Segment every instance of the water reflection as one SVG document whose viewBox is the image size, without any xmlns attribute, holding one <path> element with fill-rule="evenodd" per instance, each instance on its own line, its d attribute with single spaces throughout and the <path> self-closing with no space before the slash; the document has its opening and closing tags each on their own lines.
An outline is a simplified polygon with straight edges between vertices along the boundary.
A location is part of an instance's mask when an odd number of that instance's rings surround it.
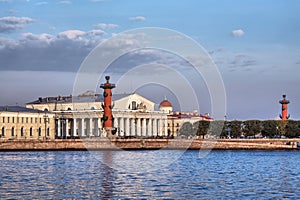
<svg viewBox="0 0 300 200">
<path fill-rule="evenodd" d="M 106 151 L 104 152 L 103 153 L 103 162 L 106 163 L 102 165 L 101 170 L 101 176 L 99 177 L 103 177 L 102 185 L 103 191 L 101 197 L 102 195 L 103 199 L 109 199 L 113 196 L 114 182 L 115 180 L 114 175 L 114 171 L 112 167 L 109 166 L 111 166 L 113 157 L 112 156 L 112 152 L 110 151 Z"/>
<path fill-rule="evenodd" d="M 167 167 L 153 171 L 149 170 L 157 163 L 162 162 L 177 151 L 167 151 L 152 158 L 153 163 L 147 162 L 145 158 L 151 158 L 153 155 L 151 151 L 99 151 L 94 153 L 86 152 L 0 152 L 0 199 L 136 199 L 228 199 L 237 198 L 241 199 L 272 198 L 288 198 L 295 199 L 300 196 L 300 176 L 298 171 L 300 151 L 280 152 L 257 151 L 253 152 L 245 151 L 214 151 L 207 157 L 199 160 L 198 151 L 186 151 L 181 158 Z M 137 170 L 141 165 L 145 171 Z"/>
</svg>

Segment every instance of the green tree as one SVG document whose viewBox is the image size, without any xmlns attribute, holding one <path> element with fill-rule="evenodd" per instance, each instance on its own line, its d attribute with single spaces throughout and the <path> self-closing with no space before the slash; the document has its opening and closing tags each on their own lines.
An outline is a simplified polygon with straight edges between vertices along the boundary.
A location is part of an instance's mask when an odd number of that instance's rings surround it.
<svg viewBox="0 0 300 200">
<path fill-rule="evenodd" d="M 286 136 L 286 128 L 288 121 L 289 120 L 277 120 L 276 123 L 277 121 L 277 125 L 278 129 L 277 127 L 279 134 L 279 136 Z"/>
<path fill-rule="evenodd" d="M 203 140 L 205 136 L 208 132 L 209 127 L 210 123 L 210 121 L 202 120 L 201 120 L 197 122 L 198 126 L 196 130 L 196 135 L 198 136 L 202 136 Z"/>
<path fill-rule="evenodd" d="M 276 121 L 274 120 L 265 120 L 267 121 L 262 121 L 262 135 L 268 137 L 273 137 L 278 134 L 278 125 Z"/>
<path fill-rule="evenodd" d="M 210 124 L 208 131 L 208 135 L 209 135 L 214 138 L 220 137 L 220 135 L 222 135 L 226 134 L 226 132 L 225 128 L 226 128 L 224 120 L 213 120 L 215 121 L 211 121 Z"/>
<path fill-rule="evenodd" d="M 262 122 L 258 120 L 248 120 L 242 123 L 244 124 L 243 130 L 245 134 L 246 137 L 247 135 L 247 137 L 251 136 L 255 137 L 255 135 L 261 132 L 262 128 Z"/>
<path fill-rule="evenodd" d="M 289 120 L 288 119 L 287 124 L 285 130 L 285 136 L 290 138 L 294 138 L 298 136 L 300 132 L 300 130 L 299 121 Z"/>
<path fill-rule="evenodd" d="M 232 120 L 229 124 L 230 134 L 230 136 L 236 138 L 241 136 L 242 128 L 242 121 L 235 120 L 233 122 Z"/>
<path fill-rule="evenodd" d="M 179 135 L 183 135 L 188 137 L 189 136 L 194 136 L 195 134 L 195 130 L 194 132 L 193 125 L 189 122 L 184 122 L 182 126 L 180 127 L 179 131 Z"/>
</svg>

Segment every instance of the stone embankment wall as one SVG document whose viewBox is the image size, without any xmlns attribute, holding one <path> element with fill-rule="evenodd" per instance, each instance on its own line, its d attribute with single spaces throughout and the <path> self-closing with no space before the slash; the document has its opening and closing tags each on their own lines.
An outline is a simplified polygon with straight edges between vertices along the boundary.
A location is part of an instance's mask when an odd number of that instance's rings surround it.
<svg viewBox="0 0 300 200">
<path fill-rule="evenodd" d="M 229 149 L 234 150 L 243 149 L 256 150 L 288 150 L 297 149 L 297 143 L 300 143 L 300 139 L 230 139 L 208 140 L 169 139 L 113 139 L 109 140 L 104 138 L 99 138 L 97 139 L 79 139 L 57 140 L 45 140 L 47 141 L 39 140 L 0 140 L 0 151 L 29 150 L 83 150 L 106 149 L 114 150 L 123 149 L 172 149 L 214 149 L 225 150 Z"/>
</svg>

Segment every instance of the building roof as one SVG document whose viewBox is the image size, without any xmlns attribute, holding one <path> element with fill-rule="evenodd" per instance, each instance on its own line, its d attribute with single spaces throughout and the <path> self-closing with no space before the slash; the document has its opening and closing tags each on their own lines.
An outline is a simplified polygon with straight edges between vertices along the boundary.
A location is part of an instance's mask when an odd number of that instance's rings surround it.
<svg viewBox="0 0 300 200">
<path fill-rule="evenodd" d="M 166 99 L 164 100 L 160 103 L 160 107 L 172 107 L 172 104 Z"/>
<path fill-rule="evenodd" d="M 66 96 L 48 97 L 43 97 L 45 98 L 40 97 L 36 100 L 28 103 L 26 104 L 33 104 L 58 103 L 63 103 L 82 102 L 103 102 L 103 96 L 102 94 L 98 94 L 91 92 L 86 92 L 82 94 L 77 96 L 71 96 L 73 95 Z M 122 94 L 113 94 L 113 101 L 115 101 L 131 95 L 132 94 L 124 93 Z"/>
<path fill-rule="evenodd" d="M 0 112 L 26 112 L 30 113 L 28 112 L 33 113 L 43 113 L 43 111 L 31 109 L 29 108 L 18 106 L 0 106 Z"/>
<path fill-rule="evenodd" d="M 180 113 L 173 113 L 167 116 L 171 117 L 184 119 L 197 118 L 202 118 L 208 120 L 212 120 L 214 119 L 208 116 L 196 114 L 192 113 L 193 114 L 188 113 L 184 113 L 178 112 Z"/>
</svg>

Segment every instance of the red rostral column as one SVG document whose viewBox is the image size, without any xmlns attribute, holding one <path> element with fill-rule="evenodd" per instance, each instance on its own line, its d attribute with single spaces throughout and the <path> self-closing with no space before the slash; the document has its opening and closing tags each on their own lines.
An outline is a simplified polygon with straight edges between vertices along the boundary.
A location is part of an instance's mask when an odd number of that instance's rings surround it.
<svg viewBox="0 0 300 200">
<path fill-rule="evenodd" d="M 109 129 L 112 130 L 113 126 L 113 122 L 112 107 L 113 109 L 112 100 L 112 89 L 115 88 L 115 84 L 113 84 L 109 83 L 110 76 L 105 76 L 106 81 L 108 81 L 104 84 L 102 84 L 101 83 L 100 88 L 104 89 L 103 95 L 104 99 L 104 105 L 102 105 L 102 106 L 104 110 L 104 114 L 102 119 L 103 121 L 103 126 L 105 129 Z"/>
<path fill-rule="evenodd" d="M 283 95 L 283 99 L 278 102 L 281 104 L 282 104 L 282 114 L 280 114 L 280 118 L 283 120 L 285 120 L 289 119 L 290 115 L 288 113 L 288 104 L 290 103 L 289 100 L 286 99 L 286 95 Z"/>
</svg>

